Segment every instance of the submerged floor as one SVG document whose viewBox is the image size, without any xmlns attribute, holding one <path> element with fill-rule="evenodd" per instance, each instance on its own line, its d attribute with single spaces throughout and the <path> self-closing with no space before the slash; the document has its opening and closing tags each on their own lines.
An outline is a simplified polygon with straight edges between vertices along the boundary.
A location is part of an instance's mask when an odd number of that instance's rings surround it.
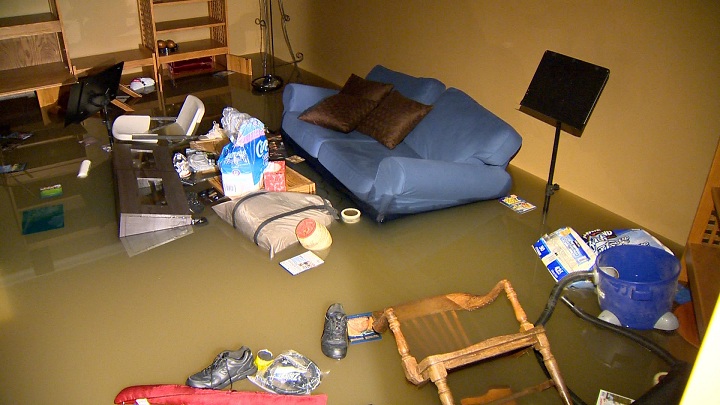
<svg viewBox="0 0 720 405">
<path fill-rule="evenodd" d="M 102 146 L 108 142 L 103 123 L 93 117 L 80 125 L 42 124 L 25 121 L 11 123 L 12 129 L 38 131 L 36 138 L 66 136 L 64 140 L 37 144 L 26 158 L 43 169 L 31 177 L 6 179 L 0 194 L 2 241 L 0 250 L 0 379 L 5 382 L 0 394 L 0 404 L 84 403 L 109 405 L 123 387 L 145 384 L 183 384 L 188 376 L 207 366 L 220 351 L 246 346 L 278 353 L 292 348 L 314 360 L 327 375 L 315 392 L 328 394 L 330 404 L 438 404 L 435 386 L 416 387 L 405 380 L 392 334 L 379 341 L 351 346 L 347 357 L 339 362 L 323 356 L 319 346 L 325 310 L 332 303 L 341 302 L 349 314 L 370 311 L 428 296 L 453 292 L 485 293 L 501 279 L 510 279 L 531 321 L 541 313 L 554 281 L 530 246 L 542 235 L 568 225 L 579 232 L 638 226 L 562 190 L 554 195 L 545 224 L 541 212 L 545 182 L 511 166 L 515 193 L 538 205 L 539 209 L 520 215 L 492 200 L 377 224 L 364 217 L 356 224 L 334 223 L 330 228 L 334 244 L 322 254 L 325 264 L 299 275 L 292 276 L 277 263 L 304 251 L 296 245 L 272 258 L 206 208 L 207 226 L 194 228 L 191 234 L 139 254 L 118 238 L 110 155 Z M 585 323 L 560 304 L 547 327 L 552 348 L 569 387 L 588 403 L 594 403 L 601 388 L 635 399 L 650 388 L 654 374 L 668 368 L 660 359 L 626 339 Z M 232 75 L 226 77 L 210 76 L 169 88 L 164 105 L 151 97 L 138 107 L 173 114 L 189 92 L 205 100 L 207 115 L 199 132 L 207 132 L 227 105 L 262 119 L 274 130 L 280 126 L 279 94 L 252 94 L 247 76 Z M 496 386 L 510 386 L 515 390 L 544 378 L 532 355 L 525 355 L 457 371 L 449 380 L 456 399 L 480 394 Z M 22 235 L 29 209 L 61 206 L 65 222 L 55 229 Z M 676 334 L 652 331 L 642 333 L 681 359 L 692 361 L 697 351 Z M 340 209 L 353 205 L 302 163 L 292 166 L 317 182 L 318 192 Z M 505 302 L 481 319 L 490 328 L 517 328 Z M 572 297 L 590 314 L 600 313 L 594 291 L 572 292 Z M 557 403 L 557 397 L 550 389 L 524 403 Z M 40 199 L 39 188 L 60 184 L 63 195 Z M 80 160 L 87 158 L 93 162 L 88 179 L 76 178 Z M 247 380 L 233 386 L 238 390 L 259 390 Z"/>
</svg>

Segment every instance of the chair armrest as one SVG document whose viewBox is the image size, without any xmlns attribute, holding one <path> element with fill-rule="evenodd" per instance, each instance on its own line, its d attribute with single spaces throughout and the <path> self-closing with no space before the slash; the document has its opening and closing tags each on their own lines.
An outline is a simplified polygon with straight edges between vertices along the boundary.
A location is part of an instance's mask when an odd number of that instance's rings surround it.
<svg viewBox="0 0 720 405">
<path fill-rule="evenodd" d="M 177 121 L 177 117 L 150 117 L 152 121 L 167 122 L 173 122 Z"/>
<path fill-rule="evenodd" d="M 285 111 L 304 111 L 311 107 L 323 99 L 332 95 L 337 94 L 339 90 L 332 89 L 296 83 L 291 83 L 286 85 L 283 94 L 283 103 Z"/>
<path fill-rule="evenodd" d="M 511 177 L 502 167 L 486 165 L 479 163 L 458 163 L 417 158 L 397 157 L 387 157 L 380 163 L 375 183 L 376 192 L 386 195 L 404 196 L 422 199 L 438 199 L 475 201 L 481 199 L 499 197 L 506 194 L 511 185 Z"/>
</svg>

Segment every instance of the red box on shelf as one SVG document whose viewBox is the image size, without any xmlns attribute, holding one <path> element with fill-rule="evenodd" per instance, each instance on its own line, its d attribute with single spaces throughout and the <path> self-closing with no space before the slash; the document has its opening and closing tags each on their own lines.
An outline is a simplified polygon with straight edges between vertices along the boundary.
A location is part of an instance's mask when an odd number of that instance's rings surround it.
<svg viewBox="0 0 720 405">
<path fill-rule="evenodd" d="M 168 67 L 170 74 L 174 76 L 185 73 L 193 73 L 200 72 L 209 71 L 213 70 L 213 61 L 212 57 L 204 57 L 200 58 L 186 60 L 168 63 Z"/>
</svg>

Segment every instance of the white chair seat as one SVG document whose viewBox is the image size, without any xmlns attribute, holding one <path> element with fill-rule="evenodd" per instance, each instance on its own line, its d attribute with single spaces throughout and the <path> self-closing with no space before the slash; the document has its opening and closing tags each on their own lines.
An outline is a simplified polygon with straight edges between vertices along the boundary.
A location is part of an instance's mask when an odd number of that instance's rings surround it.
<svg viewBox="0 0 720 405">
<path fill-rule="evenodd" d="M 197 97 L 192 95 L 188 95 L 185 100 L 177 117 L 153 117 L 146 115 L 123 115 L 116 118 L 113 124 L 112 131 L 113 136 L 117 141 L 132 142 L 140 142 L 155 143 L 160 139 L 182 139 L 192 137 L 195 133 L 199 124 L 204 116 L 205 108 L 203 102 Z M 151 129 L 151 126 L 154 121 L 169 121 L 172 123 L 165 125 L 161 125 Z"/>
</svg>

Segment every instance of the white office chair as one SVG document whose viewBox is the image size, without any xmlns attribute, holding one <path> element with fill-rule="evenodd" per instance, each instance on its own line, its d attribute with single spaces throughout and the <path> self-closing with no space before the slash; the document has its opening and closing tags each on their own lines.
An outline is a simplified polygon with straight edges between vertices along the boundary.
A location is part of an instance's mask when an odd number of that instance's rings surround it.
<svg viewBox="0 0 720 405">
<path fill-rule="evenodd" d="M 123 115 L 116 118 L 112 127 L 113 137 L 119 141 L 156 143 L 159 139 L 163 139 L 179 141 L 194 136 L 198 126 L 204 115 L 205 109 L 203 102 L 195 96 L 188 94 L 181 108 L 177 117 L 153 117 L 145 115 Z M 153 122 L 160 124 L 152 128 Z"/>
</svg>

